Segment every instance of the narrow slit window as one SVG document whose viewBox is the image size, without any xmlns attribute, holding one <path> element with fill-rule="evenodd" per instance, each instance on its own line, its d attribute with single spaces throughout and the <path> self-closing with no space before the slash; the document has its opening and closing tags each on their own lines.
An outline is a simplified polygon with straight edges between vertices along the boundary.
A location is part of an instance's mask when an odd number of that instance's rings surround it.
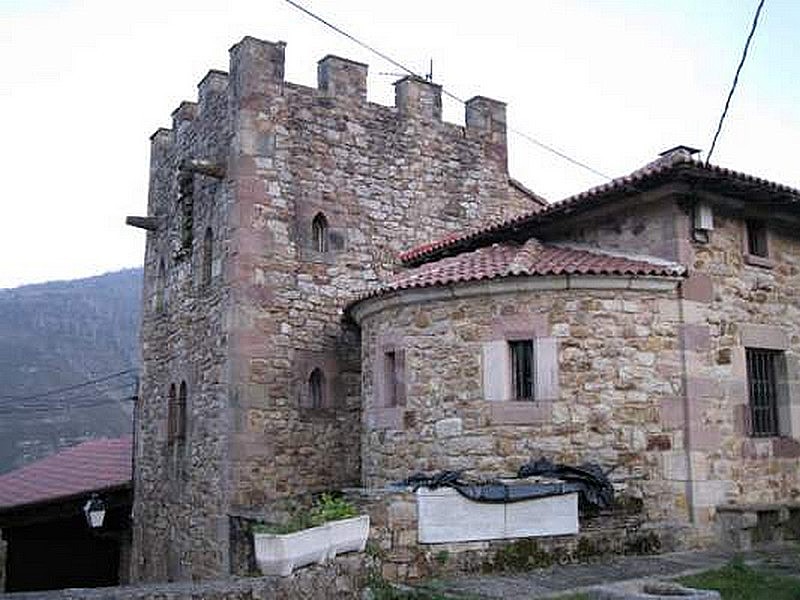
<svg viewBox="0 0 800 600">
<path fill-rule="evenodd" d="M 329 247 L 328 242 L 328 223 L 326 218 L 323 213 L 318 213 L 314 218 L 312 222 L 312 236 L 314 249 L 319 252 L 327 252 Z"/>
<path fill-rule="evenodd" d="M 748 253 L 751 255 L 764 258 L 768 257 L 767 231 L 766 226 L 762 221 L 754 220 L 749 220 L 746 222 L 747 242 Z"/>
<path fill-rule="evenodd" d="M 155 286 L 155 294 L 154 307 L 156 312 L 160 314 L 165 311 L 165 298 L 166 272 L 164 260 L 161 259 L 158 265 Z"/>
<path fill-rule="evenodd" d="M 203 258 L 201 279 L 203 287 L 210 285 L 212 277 L 213 253 L 213 233 L 211 227 L 207 227 L 205 232 L 203 244 Z"/>
<path fill-rule="evenodd" d="M 177 412 L 177 423 L 175 436 L 178 441 L 185 441 L 187 425 L 187 386 L 185 381 L 182 381 L 179 388 Z"/>
<path fill-rule="evenodd" d="M 325 378 L 321 369 L 315 368 L 312 372 L 309 378 L 309 403 L 311 408 L 316 409 L 321 409 L 325 404 Z"/>
<path fill-rule="evenodd" d="M 747 348 L 746 353 L 747 373 L 749 393 L 750 432 L 753 437 L 770 437 L 779 435 L 778 418 L 778 361 L 782 354 L 780 351 Z"/>
<path fill-rule="evenodd" d="M 534 400 L 534 351 L 533 340 L 509 341 L 511 359 L 512 391 L 513 395 L 511 399 L 521 401 L 530 401 Z"/>
<path fill-rule="evenodd" d="M 171 384 L 168 392 L 167 411 L 167 439 L 168 443 L 172 443 L 176 439 L 177 423 L 176 415 L 177 399 L 176 388 L 174 384 Z"/>
<path fill-rule="evenodd" d="M 385 385 L 384 396 L 386 407 L 392 407 L 397 406 L 399 397 L 398 390 L 397 356 L 395 351 L 387 351 L 384 355 L 384 371 L 385 375 L 384 379 Z"/>
</svg>

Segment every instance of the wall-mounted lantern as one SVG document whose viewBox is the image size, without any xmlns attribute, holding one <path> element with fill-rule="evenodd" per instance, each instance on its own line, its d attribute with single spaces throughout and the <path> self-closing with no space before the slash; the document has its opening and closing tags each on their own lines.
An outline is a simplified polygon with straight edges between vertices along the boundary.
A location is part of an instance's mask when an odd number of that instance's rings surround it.
<svg viewBox="0 0 800 600">
<path fill-rule="evenodd" d="M 93 529 L 102 527 L 106 513 L 106 504 L 95 494 L 85 503 L 83 510 L 89 527 Z"/>
</svg>

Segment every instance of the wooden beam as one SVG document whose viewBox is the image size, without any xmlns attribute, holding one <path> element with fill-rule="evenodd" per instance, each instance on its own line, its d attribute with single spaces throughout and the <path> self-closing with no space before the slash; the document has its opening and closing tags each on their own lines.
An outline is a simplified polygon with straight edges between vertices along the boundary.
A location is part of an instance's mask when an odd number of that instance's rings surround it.
<svg viewBox="0 0 800 600">
<path fill-rule="evenodd" d="M 158 228 L 158 219 L 155 217 L 150 217 L 128 216 L 125 221 L 127 225 L 151 231 L 156 231 Z"/>
<path fill-rule="evenodd" d="M 180 169 L 182 171 L 199 174 L 218 179 L 223 179 L 225 176 L 225 170 L 224 166 L 205 159 L 188 159 L 181 162 Z"/>
</svg>

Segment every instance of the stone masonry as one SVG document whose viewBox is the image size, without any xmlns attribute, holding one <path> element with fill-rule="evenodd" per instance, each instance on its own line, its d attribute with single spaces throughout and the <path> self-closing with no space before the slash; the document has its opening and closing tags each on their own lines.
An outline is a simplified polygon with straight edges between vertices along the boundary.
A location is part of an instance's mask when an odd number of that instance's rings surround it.
<svg viewBox="0 0 800 600">
<path fill-rule="evenodd" d="M 284 501 L 344 487 L 373 518 L 371 536 L 387 579 L 405 579 L 450 570 L 500 565 L 529 542 L 427 545 L 417 543 L 414 495 L 385 487 L 418 471 L 467 470 L 474 475 L 499 476 L 539 456 L 571 464 L 590 460 L 612 468 L 620 511 L 598 515 L 582 514 L 580 536 L 536 540 L 536 551 L 571 560 L 594 552 L 647 550 L 710 544 L 722 528 L 722 539 L 751 543 L 796 527 L 800 472 L 800 191 L 692 160 L 693 149 L 678 147 L 630 175 L 551 206 L 508 177 L 504 104 L 481 96 L 467 101 L 464 127 L 441 122 L 441 87 L 409 76 L 395 83 L 395 107 L 366 102 L 367 66 L 331 55 L 319 61 L 317 89 L 284 82 L 284 45 L 247 38 L 230 49 L 230 73 L 212 71 L 199 83 L 198 102 L 183 102 L 173 114 L 173 128 L 153 134 L 148 214 L 128 221 L 147 230 L 142 338 L 142 386 L 136 419 L 133 581 L 213 579 L 246 572 L 249 519 L 280 517 Z M 776 431 L 756 431 L 748 355 L 768 353 L 776 362 L 768 384 L 774 388 Z M 522 369 L 511 365 L 518 342 L 530 349 Z M 522 378 L 529 386 L 522 397 L 515 387 Z"/>
<path fill-rule="evenodd" d="M 147 230 L 143 303 L 141 398 L 136 415 L 133 577 L 135 581 L 215 578 L 239 569 L 231 560 L 232 519 L 269 515 L 275 499 L 359 483 L 362 474 L 359 444 L 361 383 L 358 330 L 342 323 L 342 308 L 353 295 L 392 276 L 398 252 L 483 220 L 496 220 L 537 209 L 543 201 L 508 180 L 504 104 L 481 96 L 467 102 L 465 127 L 441 122 L 441 88 L 409 76 L 397 82 L 395 108 L 366 102 L 366 65 L 329 55 L 318 62 L 318 89 L 291 84 L 283 79 L 285 45 L 247 38 L 231 48 L 230 73 L 212 71 L 198 84 L 198 102 L 184 102 L 173 112 L 173 127 L 153 134 L 147 217 L 128 220 Z M 319 368 L 323 389 L 312 399 L 308 378 Z M 324 223 L 321 240 L 314 226 Z M 187 390 L 181 410 L 180 389 Z"/>
<path fill-rule="evenodd" d="M 487 476 L 513 472 L 531 456 L 543 455 L 572 464 L 588 460 L 616 467 L 612 476 L 620 496 L 640 500 L 650 526 L 676 530 L 683 545 L 707 544 L 734 521 L 764 541 L 791 534 L 800 490 L 800 246 L 789 215 L 776 210 L 769 218 L 757 201 L 742 205 L 741 192 L 731 184 L 726 198 L 717 182 L 704 186 L 657 180 L 652 185 L 636 188 L 614 202 L 548 220 L 547 213 L 528 227 L 528 236 L 581 248 L 677 262 L 687 267 L 686 276 L 669 284 L 663 277 L 641 278 L 563 276 L 467 282 L 455 289 L 445 286 L 383 292 L 355 304 L 351 309 L 362 330 L 364 396 L 363 477 L 369 487 L 401 479 L 409 472 L 460 469 Z M 485 382 L 492 369 L 491 344 L 521 338 L 555 340 L 557 386 L 533 403 L 502 401 Z M 785 362 L 778 376 L 778 436 L 755 436 L 751 431 L 746 348 L 778 351 Z M 403 406 L 387 407 L 381 403 L 381 360 L 386 348 L 404 349 L 405 393 Z M 768 220 L 768 259 L 748 255 L 746 242 L 746 220 Z M 698 203 L 713 204 L 713 228 L 701 237 L 693 229 L 693 213 Z M 719 521 L 718 512 L 745 515 L 737 520 Z M 777 531 L 766 532 L 771 519 Z M 724 540 L 743 536 L 723 533 Z"/>
</svg>

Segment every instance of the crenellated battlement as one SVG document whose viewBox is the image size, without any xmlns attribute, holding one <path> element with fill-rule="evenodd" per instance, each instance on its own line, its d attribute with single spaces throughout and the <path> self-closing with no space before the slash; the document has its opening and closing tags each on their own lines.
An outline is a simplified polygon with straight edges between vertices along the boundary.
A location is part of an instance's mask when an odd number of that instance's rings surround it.
<svg viewBox="0 0 800 600">
<path fill-rule="evenodd" d="M 365 102 L 367 97 L 367 81 L 368 65 L 333 55 L 327 55 L 318 62 L 318 90 L 334 97 L 344 97 L 359 101 Z"/>
<path fill-rule="evenodd" d="M 229 76 L 227 72 L 212 69 L 208 71 L 201 81 L 197 84 L 198 92 L 198 109 L 197 113 L 199 117 L 203 117 L 208 113 L 211 106 L 224 96 L 227 102 L 227 96 L 229 81 Z"/>
<path fill-rule="evenodd" d="M 285 64 L 286 42 L 271 42 L 247 36 L 230 48 L 230 72 L 210 70 L 198 84 L 198 98 L 196 102 L 184 101 L 172 114 L 173 128 L 177 130 L 181 123 L 204 117 L 211 112 L 208 108 L 225 97 L 234 108 L 262 107 L 265 97 L 286 97 Z M 317 62 L 317 88 L 295 85 L 291 87 L 334 100 L 337 107 L 352 102 L 354 107 L 368 104 L 367 78 L 369 65 L 334 55 L 327 55 Z M 483 139 L 492 145 L 491 154 L 505 162 L 506 150 L 506 103 L 477 95 L 465 104 L 465 135 L 472 139 Z M 395 112 L 399 118 L 424 121 L 429 123 L 442 122 L 442 86 L 409 74 L 395 82 Z"/>
<path fill-rule="evenodd" d="M 192 121 L 196 118 L 198 106 L 196 102 L 182 101 L 176 109 L 171 114 L 173 125 L 173 130 L 178 130 L 183 122 L 188 121 Z"/>
</svg>

